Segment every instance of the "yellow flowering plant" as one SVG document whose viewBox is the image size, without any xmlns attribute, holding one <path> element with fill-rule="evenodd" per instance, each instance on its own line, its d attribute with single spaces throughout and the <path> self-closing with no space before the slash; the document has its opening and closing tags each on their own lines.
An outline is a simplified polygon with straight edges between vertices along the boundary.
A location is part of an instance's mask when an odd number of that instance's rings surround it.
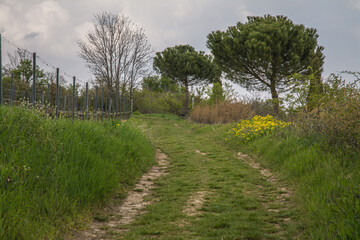
<svg viewBox="0 0 360 240">
<path fill-rule="evenodd" d="M 229 132 L 229 137 L 225 140 L 231 141 L 235 141 L 239 143 L 245 143 L 251 141 L 257 137 L 266 135 L 272 132 L 277 129 L 281 129 L 291 124 L 291 122 L 284 122 L 280 120 L 275 119 L 273 116 L 269 115 L 263 117 L 257 115 L 249 120 L 243 120 L 236 124 L 236 126 L 232 128 Z"/>
</svg>

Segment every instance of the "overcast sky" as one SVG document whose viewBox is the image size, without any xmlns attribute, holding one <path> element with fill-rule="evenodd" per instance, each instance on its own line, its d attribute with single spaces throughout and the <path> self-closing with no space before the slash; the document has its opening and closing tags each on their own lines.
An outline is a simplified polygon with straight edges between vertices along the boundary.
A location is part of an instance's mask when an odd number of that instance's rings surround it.
<svg viewBox="0 0 360 240">
<path fill-rule="evenodd" d="M 180 44 L 190 44 L 198 50 L 209 51 L 206 47 L 207 34 L 215 30 L 225 30 L 239 21 L 246 22 L 246 17 L 255 15 L 262 16 L 266 14 L 287 16 L 297 24 L 303 24 L 307 27 L 317 28 L 319 35 L 319 44 L 325 47 L 324 53 L 325 57 L 324 76 L 344 70 L 360 71 L 360 0 L 0 0 L 0 31 L 3 36 L 20 47 L 33 51 L 53 65 L 85 81 L 93 78 L 78 55 L 79 50 L 76 41 L 83 38 L 91 28 L 92 24 L 93 14 L 104 11 L 123 14 L 129 17 L 135 24 L 145 29 L 149 41 L 156 51 L 161 51 L 166 48 Z M 3 57 L 6 62 L 6 49 L 3 49 Z M 14 50 L 4 42 L 3 47 Z"/>
</svg>

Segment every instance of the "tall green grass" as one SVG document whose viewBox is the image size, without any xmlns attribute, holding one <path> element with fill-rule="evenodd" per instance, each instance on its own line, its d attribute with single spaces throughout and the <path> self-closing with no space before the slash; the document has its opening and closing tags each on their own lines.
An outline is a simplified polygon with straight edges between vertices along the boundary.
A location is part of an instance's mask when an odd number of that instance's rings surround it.
<svg viewBox="0 0 360 240">
<path fill-rule="evenodd" d="M 124 124 L 118 126 L 116 122 L 73 121 L 64 119 L 56 120 L 42 117 L 30 110 L 19 108 L 0 107 L 0 239 L 59 239 L 64 231 L 93 207 L 101 203 L 119 189 L 124 189 L 135 182 L 137 178 L 154 162 L 154 149 L 141 133 Z"/>
<path fill-rule="evenodd" d="M 309 239 L 360 239 L 360 154 L 357 152 L 352 152 L 344 151 L 340 148 L 330 147 L 321 137 L 308 135 L 307 136 L 299 134 L 296 129 L 291 128 L 279 133 L 265 136 L 257 139 L 245 147 L 247 150 L 251 150 L 262 157 L 263 164 L 276 171 L 282 172 L 286 178 L 294 183 L 296 191 L 297 198 L 303 212 L 304 235 Z"/>
</svg>

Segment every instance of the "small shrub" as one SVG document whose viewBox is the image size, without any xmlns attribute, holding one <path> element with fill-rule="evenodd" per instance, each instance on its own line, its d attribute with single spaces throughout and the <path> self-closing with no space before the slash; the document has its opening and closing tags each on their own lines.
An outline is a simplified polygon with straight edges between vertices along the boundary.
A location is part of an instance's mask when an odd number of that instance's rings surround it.
<svg viewBox="0 0 360 240">
<path fill-rule="evenodd" d="M 234 141 L 241 143 L 245 143 L 253 140 L 258 137 L 266 135 L 274 131 L 274 130 L 283 128 L 291 124 L 290 122 L 285 122 L 275 119 L 272 115 L 268 115 L 264 117 L 258 115 L 248 120 L 243 120 L 238 123 L 235 127 L 230 130 L 230 136 L 225 140 Z"/>
<path fill-rule="evenodd" d="M 202 123 L 213 124 L 228 123 L 237 121 L 241 119 L 246 119 L 251 117 L 254 115 L 250 108 L 250 104 L 243 102 L 234 102 L 224 101 L 211 106 L 207 105 L 202 105 L 196 106 L 190 115 L 190 119 L 195 122 Z"/>
</svg>

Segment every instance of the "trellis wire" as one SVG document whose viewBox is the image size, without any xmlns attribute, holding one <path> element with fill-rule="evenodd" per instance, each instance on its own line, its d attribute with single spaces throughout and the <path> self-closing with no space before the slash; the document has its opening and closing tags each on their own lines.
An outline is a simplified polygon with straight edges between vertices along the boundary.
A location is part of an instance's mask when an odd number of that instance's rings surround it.
<svg viewBox="0 0 360 240">
<path fill-rule="evenodd" d="M 113 118 L 121 118 L 123 119 L 130 118 L 132 114 L 132 101 L 129 94 L 124 93 L 120 95 L 119 93 L 114 94 L 110 89 L 106 89 L 102 86 L 95 85 L 90 88 L 88 82 L 83 81 L 53 65 L 37 54 L 24 48 L 21 48 L 0 34 L 0 105 L 23 105 L 32 108 L 43 109 L 46 113 L 55 118 L 64 117 L 86 119 L 96 119 L 103 120 L 105 114 L 108 119 Z M 14 69 L 6 68 L 11 71 L 3 72 L 3 56 L 4 43 L 17 50 L 23 52 L 32 57 L 31 63 L 32 65 L 32 75 L 27 79 L 20 73 L 15 74 Z M 50 75 L 42 78 L 37 75 L 37 62 L 42 64 L 52 70 L 45 72 Z M 66 78 L 71 79 L 67 85 L 61 84 L 62 79 L 66 81 Z M 101 93 L 100 102 L 98 93 L 99 89 Z M 51 74 L 55 74 L 55 84 L 53 78 Z"/>
</svg>

